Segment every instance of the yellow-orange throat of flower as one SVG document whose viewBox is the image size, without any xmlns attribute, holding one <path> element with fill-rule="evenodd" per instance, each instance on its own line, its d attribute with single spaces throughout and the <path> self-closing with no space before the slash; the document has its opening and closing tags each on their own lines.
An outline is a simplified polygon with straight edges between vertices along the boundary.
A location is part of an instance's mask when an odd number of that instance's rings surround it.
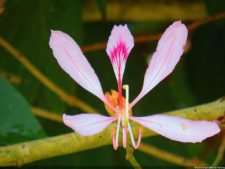
<svg viewBox="0 0 225 169">
<path fill-rule="evenodd" d="M 114 111 L 109 107 L 105 104 L 106 111 L 108 112 L 110 116 L 116 116 L 122 118 L 122 124 L 123 126 L 127 126 L 128 118 L 132 115 L 132 111 L 133 110 L 129 109 L 129 89 L 128 85 L 124 85 L 123 88 L 125 89 L 126 93 L 126 98 L 122 97 L 121 96 L 121 100 L 118 99 L 120 99 L 119 94 L 117 91 L 113 90 L 110 91 L 112 92 L 106 92 L 105 95 L 106 98 L 111 105 L 117 110 L 118 110 L 119 114 L 118 113 Z M 119 104 L 121 103 L 121 109 L 119 105 Z"/>
</svg>

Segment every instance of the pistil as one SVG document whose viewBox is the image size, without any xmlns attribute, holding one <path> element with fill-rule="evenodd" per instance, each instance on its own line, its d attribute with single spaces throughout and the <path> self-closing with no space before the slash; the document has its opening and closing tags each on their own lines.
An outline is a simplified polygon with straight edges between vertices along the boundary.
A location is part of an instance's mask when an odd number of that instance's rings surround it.
<svg viewBox="0 0 225 169">
<path fill-rule="evenodd" d="M 123 113 L 123 124 L 124 122 L 123 126 L 127 126 L 128 125 L 129 113 L 129 86 L 127 85 L 123 85 L 123 89 L 125 90 L 125 96 L 126 94 L 125 100 L 126 98 L 125 107 L 125 113 Z"/>
</svg>

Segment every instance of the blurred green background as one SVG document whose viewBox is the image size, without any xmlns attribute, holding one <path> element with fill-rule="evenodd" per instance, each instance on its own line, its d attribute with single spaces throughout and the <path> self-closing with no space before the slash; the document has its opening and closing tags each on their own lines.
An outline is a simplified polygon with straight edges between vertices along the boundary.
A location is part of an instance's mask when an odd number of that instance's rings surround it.
<svg viewBox="0 0 225 169">
<path fill-rule="evenodd" d="M 79 0 L 6 0 L 2 6 L 4 10 L 0 15 L 0 36 L 9 42 L 22 53 L 43 73 L 50 79 L 69 93 L 76 96 L 91 105 L 104 114 L 106 114 L 103 104 L 94 96 L 80 87 L 59 67 L 54 58 L 48 44 L 51 29 L 65 32 L 72 36 L 80 46 L 106 41 L 114 24 L 127 24 L 133 35 L 142 35 L 163 32 L 167 26 L 176 20 L 180 20 L 186 24 L 220 12 L 225 12 L 225 1 L 217 0 L 177 1 L 167 0 L 153 1 L 142 0 L 136 1 L 128 0 L 122 1 L 87 0 L 83 1 Z M 134 114 L 139 116 L 153 114 L 176 109 L 183 108 L 215 100 L 223 96 L 225 91 L 225 18 L 204 25 L 190 32 L 189 37 L 190 47 L 184 55 L 173 73 L 138 103 L 133 110 Z M 10 83 L 5 76 L 0 78 L 0 146 L 57 135 L 72 131 L 62 124 L 54 122 L 37 117 L 32 114 L 30 106 L 39 107 L 60 114 L 66 112 L 70 114 L 83 113 L 80 109 L 70 107 L 51 91 L 44 86 L 4 49 L 0 45 L 0 71 L 16 75 L 22 79 L 21 83 L 17 84 Z M 125 152 L 122 148 L 115 152 L 111 145 L 97 149 L 40 161 L 28 165 L 36 165 L 85 166 L 89 165 L 112 166 L 120 166 L 129 165 L 124 156 Z M 141 88 L 149 57 L 155 49 L 157 42 L 153 41 L 135 45 L 129 57 L 124 77 L 124 83 L 129 84 L 131 101 L 137 95 Z M 159 136 L 142 140 L 144 142 L 188 158 L 196 157 L 206 159 L 209 163 L 214 159 L 216 151 L 216 139 L 208 140 L 201 144 L 186 144 L 174 142 Z M 92 52 L 84 53 L 95 70 L 105 91 L 117 88 L 116 80 L 109 59 L 104 49 Z M 150 166 L 172 166 L 174 165 L 143 153 L 136 151 L 135 156 L 141 165 Z M 205 151 L 210 148 L 209 152 Z"/>
</svg>

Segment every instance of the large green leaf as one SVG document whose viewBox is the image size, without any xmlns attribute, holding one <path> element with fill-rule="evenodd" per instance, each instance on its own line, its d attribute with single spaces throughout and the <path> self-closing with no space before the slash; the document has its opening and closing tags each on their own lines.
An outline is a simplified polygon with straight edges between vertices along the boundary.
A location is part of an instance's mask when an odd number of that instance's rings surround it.
<svg viewBox="0 0 225 169">
<path fill-rule="evenodd" d="M 42 128 L 39 123 L 33 115 L 29 106 L 23 97 L 5 80 L 1 78 L 0 79 L 0 133 L 0 144 L 3 145 L 15 143 L 23 141 L 35 139 L 44 137 L 46 135 L 45 134 Z"/>
</svg>

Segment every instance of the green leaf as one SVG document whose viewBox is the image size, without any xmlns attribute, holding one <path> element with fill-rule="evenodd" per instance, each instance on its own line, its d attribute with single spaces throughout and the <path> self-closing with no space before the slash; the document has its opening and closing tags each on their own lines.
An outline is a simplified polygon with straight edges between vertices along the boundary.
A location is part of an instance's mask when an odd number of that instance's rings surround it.
<svg viewBox="0 0 225 169">
<path fill-rule="evenodd" d="M 15 143 L 45 137 L 45 134 L 42 128 L 39 123 L 33 115 L 29 106 L 23 97 L 5 80 L 1 78 L 0 79 L 0 125 L 0 144 L 3 145 Z"/>
</svg>

